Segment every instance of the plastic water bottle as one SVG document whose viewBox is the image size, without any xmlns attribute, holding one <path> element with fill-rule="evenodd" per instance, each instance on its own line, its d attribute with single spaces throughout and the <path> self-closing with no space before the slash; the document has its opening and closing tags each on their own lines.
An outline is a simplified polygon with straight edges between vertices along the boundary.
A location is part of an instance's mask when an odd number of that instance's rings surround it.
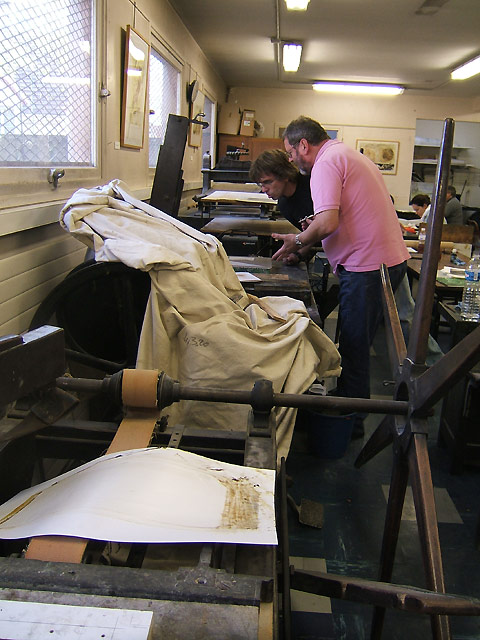
<svg viewBox="0 0 480 640">
<path fill-rule="evenodd" d="M 472 258 L 465 270 L 465 282 L 462 299 L 461 308 L 461 315 L 462 319 L 470 321 L 480 321 L 480 258 L 477 252 Z"/>
</svg>

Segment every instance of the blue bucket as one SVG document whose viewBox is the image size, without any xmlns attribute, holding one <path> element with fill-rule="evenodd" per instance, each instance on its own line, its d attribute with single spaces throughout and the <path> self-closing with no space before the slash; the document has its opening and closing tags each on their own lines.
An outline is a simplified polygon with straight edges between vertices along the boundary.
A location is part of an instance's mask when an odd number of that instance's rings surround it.
<svg viewBox="0 0 480 640">
<path fill-rule="evenodd" d="M 307 430 L 309 445 L 312 451 L 322 458 L 337 459 L 344 456 L 351 438 L 356 413 L 344 415 L 329 415 L 317 412 L 307 409 L 302 409 L 297 419 Z"/>
</svg>

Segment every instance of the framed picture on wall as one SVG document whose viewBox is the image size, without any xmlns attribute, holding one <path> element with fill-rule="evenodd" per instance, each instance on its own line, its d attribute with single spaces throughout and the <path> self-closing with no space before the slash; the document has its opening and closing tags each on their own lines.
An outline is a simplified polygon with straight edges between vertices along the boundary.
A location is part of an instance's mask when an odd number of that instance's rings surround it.
<svg viewBox="0 0 480 640">
<path fill-rule="evenodd" d="M 398 162 L 399 142 L 393 141 L 358 140 L 356 140 L 356 149 L 365 155 L 376 164 L 383 174 L 394 175 L 397 173 Z"/>
<path fill-rule="evenodd" d="M 144 143 L 144 133 L 146 113 L 147 90 L 150 46 L 129 24 L 127 27 L 125 53 L 121 127 L 121 146 L 130 148 L 141 149 Z"/>
<path fill-rule="evenodd" d="M 322 125 L 322 126 L 326 131 L 330 138 L 333 139 L 343 140 L 343 131 L 342 127 L 337 126 L 333 125 Z M 282 138 L 287 125 L 281 125 L 275 124 L 275 137 Z"/>
<path fill-rule="evenodd" d="M 343 140 L 343 128 L 335 125 L 322 124 L 323 129 L 324 128 L 331 139 L 335 139 L 341 141 Z"/>
</svg>

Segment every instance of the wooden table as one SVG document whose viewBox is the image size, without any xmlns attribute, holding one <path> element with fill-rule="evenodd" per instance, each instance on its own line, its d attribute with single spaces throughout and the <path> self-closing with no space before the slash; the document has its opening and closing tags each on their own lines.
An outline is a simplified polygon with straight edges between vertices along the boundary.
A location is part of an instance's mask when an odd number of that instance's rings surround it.
<svg viewBox="0 0 480 640">
<path fill-rule="evenodd" d="M 441 279 L 437 279 L 435 283 L 435 293 L 438 299 L 449 298 L 453 299 L 457 301 L 461 298 L 465 280 L 452 278 L 448 281 Z M 423 253 L 418 253 L 411 256 L 407 263 L 407 268 L 409 276 L 418 280 L 421 272 Z M 451 253 L 442 253 L 438 265 L 439 270 L 445 266 L 449 266 L 453 268 L 463 269 L 464 270 L 470 259 L 470 257 L 459 254 L 457 255 L 466 264 L 462 266 L 452 264 L 450 261 Z"/>
<path fill-rule="evenodd" d="M 470 373 L 454 385 L 443 398 L 439 431 L 439 442 L 447 447 L 451 458 L 450 472 L 455 473 L 462 473 L 464 465 L 480 465 L 480 429 L 479 431 L 480 389 L 477 377 L 480 371 L 480 364 L 477 364 Z M 472 331 L 477 330 L 480 325 L 478 322 L 467 321 L 462 318 L 456 305 L 440 302 L 438 306 L 439 313 L 445 320 L 451 328 L 451 337 L 450 348 L 453 347 Z"/>
<path fill-rule="evenodd" d="M 223 235 L 235 233 L 250 234 L 258 236 L 269 236 L 273 233 L 280 233 L 284 234 L 293 233 L 298 233 L 299 231 L 296 227 L 284 218 L 274 219 L 268 219 L 251 216 L 252 217 L 229 215 L 231 216 L 219 216 L 214 218 L 201 228 L 201 232 L 217 235 L 221 238 Z"/>
<path fill-rule="evenodd" d="M 222 241 L 228 254 L 237 254 L 242 252 L 242 247 L 250 245 L 248 252 L 257 255 L 270 256 L 281 245 L 270 237 L 272 233 L 299 233 L 298 229 L 285 219 L 260 218 L 259 216 L 245 216 L 232 215 L 216 217 L 210 220 L 200 231 L 215 235 Z"/>
<path fill-rule="evenodd" d="M 230 261 L 237 273 L 246 272 L 260 278 L 252 282 L 242 282 L 245 291 L 258 297 L 269 296 L 286 296 L 300 300 L 304 303 L 312 320 L 321 326 L 321 322 L 311 288 L 307 269 L 305 263 L 293 266 L 288 266 L 272 259 L 254 256 L 229 256 Z"/>
<path fill-rule="evenodd" d="M 442 279 L 436 278 L 435 285 L 435 295 L 432 316 L 431 334 L 436 339 L 438 336 L 438 331 L 441 320 L 439 305 L 441 301 L 448 300 L 457 303 L 462 297 L 464 285 L 464 279 L 456 278 Z M 421 272 L 423 253 L 413 254 L 407 263 L 407 270 L 409 277 L 418 280 Z M 450 262 L 451 253 L 442 253 L 439 260 L 438 267 L 439 270 L 446 266 L 464 270 L 470 259 L 468 256 L 458 254 L 458 257 L 466 263 L 463 266 L 455 265 Z"/>
</svg>

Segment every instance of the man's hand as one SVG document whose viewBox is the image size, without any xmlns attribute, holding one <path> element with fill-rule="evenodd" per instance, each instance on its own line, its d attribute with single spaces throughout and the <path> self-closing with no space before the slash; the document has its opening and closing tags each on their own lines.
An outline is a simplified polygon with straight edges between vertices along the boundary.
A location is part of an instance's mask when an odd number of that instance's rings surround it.
<svg viewBox="0 0 480 640">
<path fill-rule="evenodd" d="M 272 236 L 273 239 L 283 241 L 283 245 L 272 257 L 272 259 L 277 260 L 286 260 L 290 254 L 294 254 L 298 247 L 295 242 L 296 234 L 283 234 L 273 233 Z"/>
<path fill-rule="evenodd" d="M 302 236 L 301 239 L 303 247 L 307 248 L 313 246 L 335 231 L 338 227 L 339 221 L 339 211 L 334 209 L 321 212 L 321 215 L 318 214 L 311 219 L 306 221 L 306 228 L 301 232 Z M 299 246 L 295 243 L 295 238 L 297 234 L 279 234 L 273 233 L 272 238 L 283 241 L 283 246 L 271 258 L 278 260 L 286 258 L 290 254 L 296 252 Z"/>
<path fill-rule="evenodd" d="M 301 262 L 301 258 L 297 251 L 296 253 L 291 253 L 283 259 L 284 264 L 288 266 L 292 266 L 297 265 Z"/>
</svg>

